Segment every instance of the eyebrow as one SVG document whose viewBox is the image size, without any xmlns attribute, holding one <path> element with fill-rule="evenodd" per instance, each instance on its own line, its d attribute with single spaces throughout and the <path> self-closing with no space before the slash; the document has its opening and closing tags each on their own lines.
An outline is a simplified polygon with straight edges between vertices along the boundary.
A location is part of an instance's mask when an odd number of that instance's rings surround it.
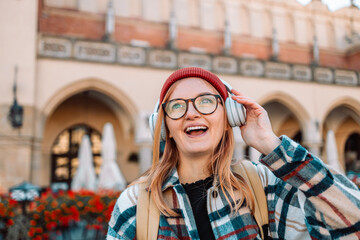
<svg viewBox="0 0 360 240">
<path fill-rule="evenodd" d="M 217 93 L 207 92 L 202 92 L 200 93 L 193 98 L 195 98 L 201 95 L 211 94 L 215 94 Z M 177 98 L 170 99 L 167 101 L 169 101 L 180 99 L 184 99 L 179 97 Z"/>
<path fill-rule="evenodd" d="M 198 96 L 206 94 L 215 94 L 217 93 L 206 92 L 202 92 L 197 95 Z"/>
</svg>

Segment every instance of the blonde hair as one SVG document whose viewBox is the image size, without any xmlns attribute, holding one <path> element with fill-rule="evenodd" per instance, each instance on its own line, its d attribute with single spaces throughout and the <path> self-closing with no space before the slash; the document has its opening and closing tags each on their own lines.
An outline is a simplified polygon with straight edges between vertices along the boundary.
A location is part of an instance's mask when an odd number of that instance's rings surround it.
<svg viewBox="0 0 360 240">
<path fill-rule="evenodd" d="M 231 170 L 232 156 L 234 149 L 234 139 L 232 129 L 228 123 L 226 113 L 224 116 L 226 127 L 222 137 L 218 145 L 214 150 L 212 159 L 208 167 L 208 171 L 214 175 L 214 182 L 215 188 L 219 188 L 227 194 L 224 194 L 226 199 L 231 207 L 231 212 L 233 213 L 239 210 L 245 199 L 246 206 L 253 206 L 254 198 L 249 187 L 241 176 L 232 172 Z M 144 181 L 148 182 L 152 197 L 160 212 L 167 216 L 178 216 L 178 214 L 174 211 L 165 203 L 162 191 L 162 186 L 169 176 L 174 168 L 178 165 L 180 159 L 178 150 L 175 141 L 169 137 L 168 131 L 166 131 L 166 139 L 164 153 L 161 160 L 159 158 L 160 136 L 162 122 L 165 121 L 165 116 L 160 104 L 154 132 L 153 157 L 151 169 L 144 174 L 146 177 Z M 164 98 L 163 102 L 166 102 L 174 89 L 174 84 L 168 91 Z M 235 190 L 239 191 L 242 198 L 237 201 L 235 194 Z"/>
</svg>

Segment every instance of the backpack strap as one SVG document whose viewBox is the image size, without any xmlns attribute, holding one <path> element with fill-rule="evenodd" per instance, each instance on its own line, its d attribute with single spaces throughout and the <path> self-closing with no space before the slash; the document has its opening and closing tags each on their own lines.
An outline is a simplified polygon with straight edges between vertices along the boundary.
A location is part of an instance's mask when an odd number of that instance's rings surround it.
<svg viewBox="0 0 360 240">
<path fill-rule="evenodd" d="M 267 239 L 268 231 L 268 216 L 267 199 L 259 176 L 255 166 L 253 165 L 251 161 L 246 160 L 242 160 L 239 164 L 233 166 L 233 170 L 238 174 L 243 177 L 245 181 L 248 185 L 254 197 L 254 206 L 250 206 L 254 211 L 254 217 L 259 227 L 262 240 L 263 239 Z"/>
<path fill-rule="evenodd" d="M 148 229 L 148 239 L 150 240 L 154 240 L 158 239 L 157 236 L 158 235 L 160 216 L 160 212 L 158 208 L 153 200 L 154 199 L 150 196 L 149 216 Z"/>
<path fill-rule="evenodd" d="M 156 240 L 158 232 L 159 226 L 160 213 L 151 196 L 148 190 L 147 191 L 148 184 L 145 180 L 144 182 L 139 183 L 138 197 L 136 217 L 136 239 L 141 240 Z"/>
<path fill-rule="evenodd" d="M 147 186 L 147 182 L 140 182 L 138 186 L 138 199 L 136 209 L 136 239 L 141 240 L 147 240 L 148 226 L 149 203 L 149 193 L 146 188 Z"/>
</svg>

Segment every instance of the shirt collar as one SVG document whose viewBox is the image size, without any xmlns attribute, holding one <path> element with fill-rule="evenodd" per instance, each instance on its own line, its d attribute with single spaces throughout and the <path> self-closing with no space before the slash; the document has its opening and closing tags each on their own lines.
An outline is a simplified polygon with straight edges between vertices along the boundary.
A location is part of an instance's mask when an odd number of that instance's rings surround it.
<svg viewBox="0 0 360 240">
<path fill-rule="evenodd" d="M 164 191 L 170 187 L 172 187 L 178 184 L 180 184 L 180 183 L 177 170 L 176 168 L 177 167 L 173 168 L 170 174 L 166 180 L 164 182 L 162 186 L 162 191 Z"/>
</svg>

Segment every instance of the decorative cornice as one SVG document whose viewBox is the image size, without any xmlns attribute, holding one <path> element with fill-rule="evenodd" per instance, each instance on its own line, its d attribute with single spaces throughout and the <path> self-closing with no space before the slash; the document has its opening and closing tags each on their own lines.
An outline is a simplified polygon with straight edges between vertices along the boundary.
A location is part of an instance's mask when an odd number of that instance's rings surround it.
<svg viewBox="0 0 360 240">
<path fill-rule="evenodd" d="M 162 48 L 147 48 L 115 43 L 104 42 L 79 39 L 72 39 L 63 37 L 47 36 L 39 35 L 38 44 L 38 58 L 52 58 L 90 62 L 116 64 L 136 66 L 142 66 L 164 69 L 176 69 L 191 66 L 195 66 L 204 68 L 220 74 L 227 74 L 252 77 L 302 81 L 303 82 L 311 82 L 333 84 L 352 86 L 359 86 L 359 76 L 360 72 L 342 69 L 335 69 L 321 66 L 294 64 L 281 62 L 264 61 L 257 59 L 242 58 L 231 56 L 193 53 L 184 51 L 179 51 Z"/>
</svg>

